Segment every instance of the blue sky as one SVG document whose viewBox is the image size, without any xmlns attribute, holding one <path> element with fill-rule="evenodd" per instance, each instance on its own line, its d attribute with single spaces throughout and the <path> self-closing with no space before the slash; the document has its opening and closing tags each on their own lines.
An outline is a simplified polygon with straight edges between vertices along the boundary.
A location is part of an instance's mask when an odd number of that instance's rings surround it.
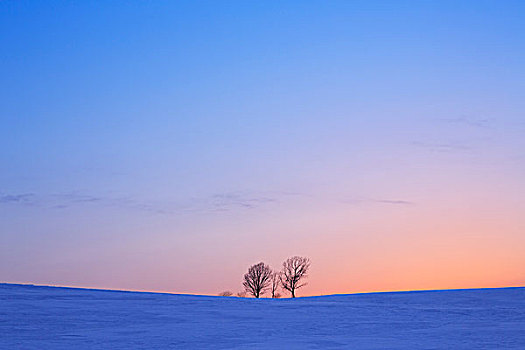
<svg viewBox="0 0 525 350">
<path fill-rule="evenodd" d="M 5 1 L 0 4 L 0 122 L 0 217 L 1 221 L 0 280 L 210 293 L 219 288 L 232 288 L 247 264 L 267 258 L 274 266 L 290 254 L 310 255 L 320 274 L 333 266 L 327 256 L 345 257 L 335 241 L 352 250 L 369 246 L 369 255 L 410 254 L 396 248 L 375 251 L 373 243 L 385 234 L 397 243 L 412 239 L 405 233 L 415 226 L 426 237 L 464 237 L 479 229 L 481 212 L 496 217 L 479 244 L 493 245 L 499 223 L 503 230 L 498 251 L 509 259 L 499 271 L 507 280 L 481 276 L 473 284 L 513 284 L 523 280 L 515 271 L 522 261 L 514 247 L 521 242 L 524 183 L 525 2 L 517 1 L 427 1 L 151 2 L 37 2 Z M 312 292 L 406 288 L 419 287 L 414 276 L 399 284 L 367 283 L 313 287 Z M 326 275 L 342 273 L 354 280 L 366 271 L 386 271 L 380 260 L 362 259 Z M 430 232 L 446 211 L 461 225 Z M 426 281 L 422 286 L 448 287 L 457 281 Z M 417 249 L 434 252 L 437 243 L 429 238 Z M 481 247 L 472 251 L 472 260 L 487 259 Z M 208 266 L 225 263 L 223 276 Z M 106 266 L 114 267 L 116 277 L 107 274 Z M 175 276 L 176 283 L 165 282 L 165 275 Z M 193 270 L 184 268 L 188 261 L 196 264 Z"/>
</svg>

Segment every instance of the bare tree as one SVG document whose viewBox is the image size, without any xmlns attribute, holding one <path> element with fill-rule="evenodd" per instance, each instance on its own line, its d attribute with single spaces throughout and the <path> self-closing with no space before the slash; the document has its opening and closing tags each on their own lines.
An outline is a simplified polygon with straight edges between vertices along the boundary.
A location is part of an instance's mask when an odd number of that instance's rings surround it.
<svg viewBox="0 0 525 350">
<path fill-rule="evenodd" d="M 245 298 L 247 294 L 246 291 L 241 291 L 236 294 L 237 297 Z"/>
<path fill-rule="evenodd" d="M 248 271 L 244 276 L 243 286 L 247 292 L 252 295 L 256 298 L 259 298 L 268 288 L 271 282 L 271 277 L 272 271 L 270 267 L 262 262 L 251 266 Z"/>
<path fill-rule="evenodd" d="M 301 283 L 302 279 L 307 277 L 307 273 L 310 266 L 310 259 L 303 257 L 295 256 L 286 260 L 283 264 L 283 268 L 280 277 L 281 284 L 284 289 L 290 291 L 292 298 L 295 298 L 295 290 L 304 286 L 307 283 Z"/>
<path fill-rule="evenodd" d="M 233 293 L 230 291 L 226 291 L 219 293 L 218 296 L 233 296 Z"/>
<path fill-rule="evenodd" d="M 271 286 L 270 284 L 272 298 L 276 298 L 280 297 L 280 294 L 277 292 L 279 288 L 281 283 L 280 280 L 280 272 L 276 271 L 273 271 L 271 277 Z"/>
</svg>

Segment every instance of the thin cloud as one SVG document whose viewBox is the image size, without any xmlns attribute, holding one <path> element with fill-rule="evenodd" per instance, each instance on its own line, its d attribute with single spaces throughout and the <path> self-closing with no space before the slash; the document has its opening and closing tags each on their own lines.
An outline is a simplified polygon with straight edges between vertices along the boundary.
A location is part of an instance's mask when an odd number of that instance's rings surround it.
<svg viewBox="0 0 525 350">
<path fill-rule="evenodd" d="M 458 124 L 472 127 L 481 128 L 490 128 L 492 127 L 491 122 L 491 120 L 487 118 L 475 118 L 464 116 L 460 116 L 462 117 L 452 118 L 446 118 L 438 119 L 439 121 L 452 124 Z"/>
<path fill-rule="evenodd" d="M 253 209 L 274 202 L 278 201 L 277 197 L 267 196 L 238 192 L 217 193 L 208 197 L 167 201 L 154 201 L 130 197 L 107 196 L 72 193 L 64 193 L 47 195 L 27 194 L 4 194 L 0 196 L 0 204 L 9 204 L 28 205 L 46 208 L 66 210 L 73 207 L 95 205 L 105 207 L 111 207 L 129 209 L 160 214 L 170 214 L 188 212 L 207 212 L 226 211 L 244 209 Z"/>
<path fill-rule="evenodd" d="M 471 151 L 471 147 L 464 144 L 456 143 L 433 143 L 417 141 L 413 141 L 411 144 L 414 146 L 421 148 L 426 149 L 432 152 L 441 153 L 447 153 L 461 151 L 459 152 L 464 152 Z"/>
<path fill-rule="evenodd" d="M 109 199 L 106 197 L 96 196 L 79 194 L 69 193 L 66 194 L 54 195 L 55 198 L 73 203 L 88 203 L 99 202 Z"/>
<path fill-rule="evenodd" d="M 213 207 L 220 210 L 236 208 L 237 207 L 252 209 L 268 203 L 274 202 L 278 199 L 265 196 L 252 196 L 237 192 L 231 192 L 229 193 L 223 193 L 212 195 L 210 202 Z"/>
<path fill-rule="evenodd" d="M 380 204 L 400 206 L 411 206 L 416 204 L 417 203 L 411 201 L 398 199 L 384 199 L 364 198 L 346 198 L 340 201 L 347 204 L 363 205 L 374 204 Z"/>
<path fill-rule="evenodd" d="M 393 200 L 385 199 L 382 199 L 378 200 L 372 200 L 373 202 L 385 204 L 398 205 L 404 205 L 402 206 L 410 205 L 414 205 L 415 203 L 410 201 L 404 200 Z"/>
<path fill-rule="evenodd" d="M 71 208 L 82 207 L 113 208 L 140 211 L 157 214 L 166 215 L 190 213 L 199 214 L 245 210 L 252 210 L 274 204 L 283 201 L 287 198 L 307 197 L 314 201 L 316 196 L 295 192 L 285 192 L 279 191 L 265 192 L 239 191 L 235 192 L 216 193 L 207 197 L 193 198 L 165 201 L 155 201 L 133 197 L 93 195 L 78 193 L 66 193 L 46 195 L 38 195 L 33 193 L 13 194 L 4 194 L 0 196 L 0 204 L 10 205 L 25 205 L 58 210 L 66 210 Z M 375 204 L 401 206 L 410 206 L 416 203 L 403 199 L 375 198 L 347 198 L 337 201 L 349 204 Z"/>
<path fill-rule="evenodd" d="M 35 195 L 32 193 L 26 193 L 22 194 L 14 194 L 16 195 L 4 194 L 0 195 L 0 203 L 27 203 L 31 202 Z"/>
</svg>

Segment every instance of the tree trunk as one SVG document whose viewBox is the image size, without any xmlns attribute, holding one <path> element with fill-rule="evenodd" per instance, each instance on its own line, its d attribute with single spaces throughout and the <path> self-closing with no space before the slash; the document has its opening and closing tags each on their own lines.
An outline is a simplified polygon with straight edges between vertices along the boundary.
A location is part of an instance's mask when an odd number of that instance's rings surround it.
<svg viewBox="0 0 525 350">
<path fill-rule="evenodd" d="M 292 297 L 293 298 L 295 298 L 295 290 L 293 290 L 291 291 Z"/>
</svg>

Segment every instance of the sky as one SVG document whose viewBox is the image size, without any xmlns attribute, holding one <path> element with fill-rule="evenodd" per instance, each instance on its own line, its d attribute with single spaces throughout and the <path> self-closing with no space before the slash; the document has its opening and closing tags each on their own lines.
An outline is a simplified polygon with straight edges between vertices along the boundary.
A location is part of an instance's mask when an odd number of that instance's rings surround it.
<svg viewBox="0 0 525 350">
<path fill-rule="evenodd" d="M 303 295 L 401 290 L 525 286 L 525 1 L 135 1 L 87 2 L 5 0 L 0 3 L 0 281 L 26 283 L 203 294 L 242 290 L 242 276 L 250 265 L 263 260 L 277 270 L 290 255 L 308 256 L 312 263 L 307 285 L 297 293 Z"/>
</svg>

